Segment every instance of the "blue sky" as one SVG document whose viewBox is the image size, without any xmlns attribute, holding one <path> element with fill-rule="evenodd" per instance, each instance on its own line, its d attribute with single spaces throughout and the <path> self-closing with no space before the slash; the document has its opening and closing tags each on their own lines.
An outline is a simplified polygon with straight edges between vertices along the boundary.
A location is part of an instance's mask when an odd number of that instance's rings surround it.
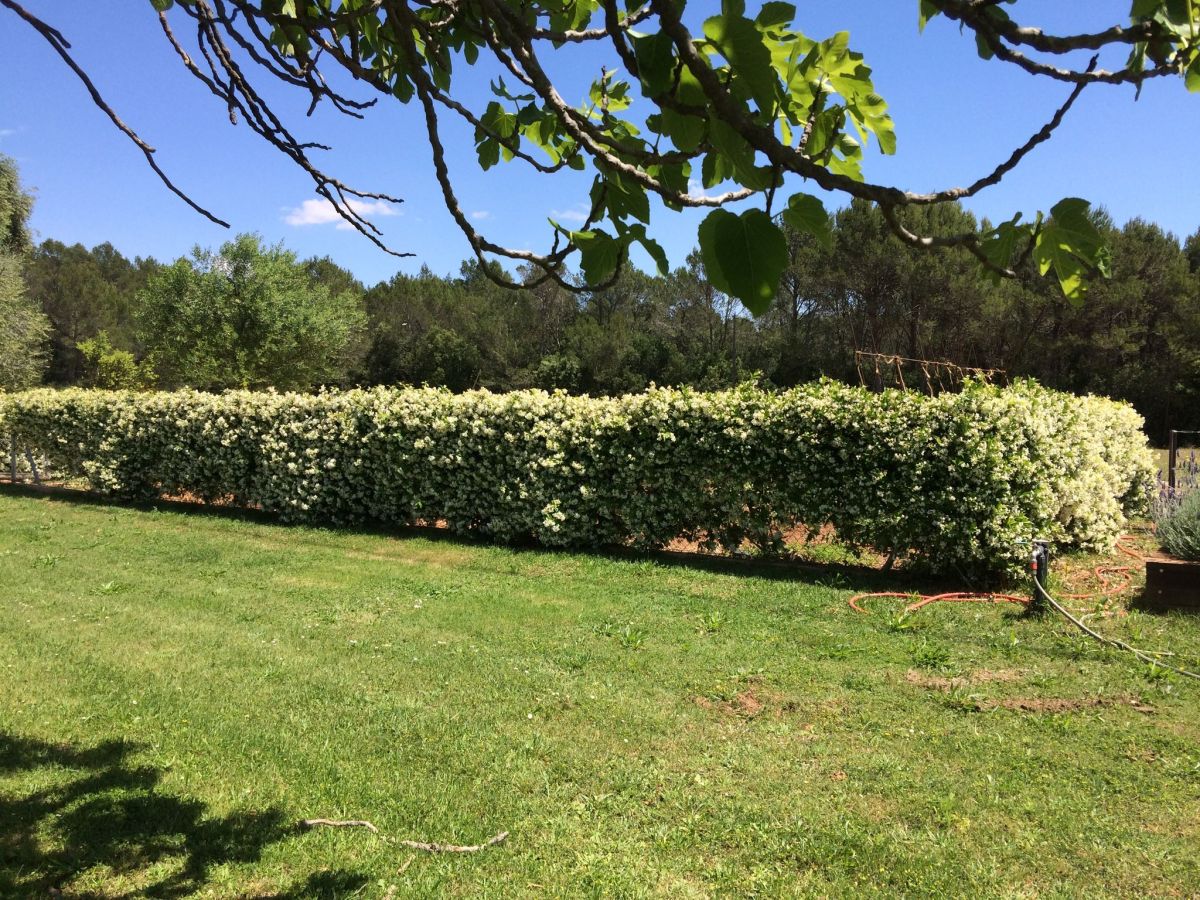
<svg viewBox="0 0 1200 900">
<path fill-rule="evenodd" d="M 439 273 L 454 272 L 470 250 L 442 205 L 417 108 L 384 102 L 361 123 L 324 110 L 305 120 L 306 102 L 261 79 L 265 93 L 300 135 L 334 145 L 320 160 L 329 170 L 353 185 L 402 197 L 406 202 L 375 217 L 391 246 L 417 254 L 412 259 L 393 259 L 322 213 L 307 175 L 243 126 L 231 127 L 221 104 L 184 70 L 161 34 L 148 0 L 25 0 L 28 8 L 62 30 L 108 102 L 158 151 L 157 160 L 181 187 L 234 226 L 229 232 L 202 219 L 162 186 L 133 145 L 114 129 L 47 44 L 13 14 L 0 8 L 0 152 L 14 157 L 37 200 L 32 224 L 41 237 L 92 245 L 108 240 L 125 254 L 174 259 L 196 244 L 215 246 L 238 232 L 255 231 L 304 255 L 328 255 L 369 284 L 426 264 Z M 916 27 L 917 0 L 832 0 L 800 3 L 797 25 L 814 38 L 849 29 L 852 47 L 864 53 L 896 122 L 899 146 L 894 158 L 868 151 L 867 177 L 909 189 L 925 190 L 966 183 L 989 170 L 1042 125 L 1066 96 L 1067 86 L 1038 80 L 1003 63 L 982 61 L 953 24 L 935 19 L 921 36 Z M 1054 140 L 1034 152 L 1017 171 L 968 205 L 978 214 L 996 219 L 1049 207 L 1064 196 L 1082 196 L 1107 207 L 1119 223 L 1136 215 L 1157 222 L 1182 238 L 1200 227 L 1200 95 L 1188 95 L 1179 80 L 1148 83 L 1136 103 L 1132 88 L 1099 86 L 1087 90 Z M 446 121 L 444 137 L 462 205 L 496 242 L 540 251 L 550 242 L 549 215 L 569 223 L 586 201 L 588 179 L 573 172 L 547 179 L 516 162 L 479 172 L 469 130 Z M 1023 0 L 1015 7 L 1030 24 L 1076 30 L 1122 22 L 1129 0 Z M 569 47 L 552 61 L 568 99 L 581 100 L 590 76 L 617 62 L 607 47 Z M 656 208 L 650 230 L 678 266 L 694 244 L 701 211 L 675 214 Z M 456 93 L 481 108 L 493 69 L 462 69 L 456 75 Z M 688 13 L 697 20 L 720 4 L 693 0 Z M 825 197 L 830 208 L 843 204 L 841 197 Z"/>
</svg>

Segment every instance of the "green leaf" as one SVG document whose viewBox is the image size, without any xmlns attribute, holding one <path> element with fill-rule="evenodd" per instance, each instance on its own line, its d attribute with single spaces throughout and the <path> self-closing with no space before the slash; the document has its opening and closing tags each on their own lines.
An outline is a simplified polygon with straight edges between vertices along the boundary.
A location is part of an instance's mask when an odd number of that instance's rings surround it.
<svg viewBox="0 0 1200 900">
<path fill-rule="evenodd" d="M 714 150 L 718 152 L 731 169 L 733 177 L 743 186 L 756 190 L 764 190 L 770 187 L 771 173 L 769 167 L 755 167 L 755 151 L 751 146 L 737 131 L 720 119 L 715 119 L 711 122 L 709 131 Z M 721 176 L 709 183 L 707 160 L 706 158 L 705 173 L 706 187 L 711 187 L 725 179 Z M 729 170 L 724 166 L 716 164 L 713 171 L 723 176 Z"/>
<path fill-rule="evenodd" d="M 1185 72 L 1185 86 L 1189 92 L 1200 92 L 1200 53 L 1196 53 L 1191 63 L 1187 68 Z"/>
<path fill-rule="evenodd" d="M 777 78 L 772 64 L 770 52 L 764 43 L 763 35 L 749 19 L 735 16 L 723 15 L 713 17 L 705 21 L 703 28 L 705 36 L 716 46 L 727 61 L 736 78 L 744 84 L 762 112 L 770 115 L 774 109 L 776 98 Z"/>
<path fill-rule="evenodd" d="M 1017 225 L 1022 215 L 1018 214 L 1012 219 L 1002 223 L 983 235 L 978 248 L 991 264 L 1002 269 L 1010 268 L 1018 242 L 1027 240 L 1032 232 L 1033 225 Z M 994 283 L 998 283 L 1001 277 L 998 273 L 984 269 L 985 276 Z"/>
<path fill-rule="evenodd" d="M 691 166 L 687 163 L 663 163 L 647 167 L 647 173 L 669 189 L 678 193 L 686 194 L 688 190 L 688 183 L 691 172 Z"/>
<path fill-rule="evenodd" d="M 929 20 L 940 14 L 941 10 L 939 4 L 933 0 L 919 0 L 919 11 L 918 24 L 919 32 L 923 32 Z"/>
<path fill-rule="evenodd" d="M 655 97 L 667 91 L 671 86 L 675 61 L 672 38 L 663 31 L 652 35 L 633 37 L 632 41 L 640 79 L 646 90 L 648 96 Z"/>
<path fill-rule="evenodd" d="M 755 23 L 761 30 L 773 27 L 790 25 L 794 20 L 796 15 L 796 7 L 791 3 L 780 0 L 772 0 L 764 4 L 755 18 Z"/>
<path fill-rule="evenodd" d="M 794 229 L 812 235 L 824 249 L 831 251 L 833 244 L 832 222 L 820 198 L 801 193 L 789 197 L 788 205 L 782 214 L 783 221 Z"/>
<path fill-rule="evenodd" d="M 739 215 L 718 208 L 708 215 L 699 227 L 699 244 L 707 275 L 714 286 L 739 300 L 755 315 L 760 315 L 768 309 L 777 291 L 779 280 L 788 262 L 786 239 L 781 231 L 764 211 L 752 208 Z"/>
<path fill-rule="evenodd" d="M 483 125 L 500 138 L 506 139 L 510 138 L 516 133 L 518 121 L 516 116 L 508 112 L 496 102 L 492 101 L 488 105 L 484 113 L 480 118 Z"/>
<path fill-rule="evenodd" d="M 889 114 L 872 120 L 875 133 L 881 152 L 887 155 L 894 155 L 896 151 L 896 137 L 893 122 Z"/>
<path fill-rule="evenodd" d="M 893 121 L 887 110 L 887 104 L 877 93 L 871 92 L 857 96 L 848 109 L 854 116 L 860 127 L 875 135 L 882 153 L 889 155 L 894 154 L 896 149 L 896 138 Z"/>
<path fill-rule="evenodd" d="M 681 103 L 689 106 L 700 107 L 706 106 L 708 102 L 704 89 L 691 71 L 686 65 L 679 70 L 679 82 L 675 92 L 676 99 Z"/>
<path fill-rule="evenodd" d="M 701 167 L 701 184 L 706 189 L 713 188 L 732 176 L 734 171 L 727 158 L 716 151 L 711 151 L 704 156 Z"/>
<path fill-rule="evenodd" d="M 500 154 L 500 146 L 498 142 L 489 137 L 484 137 L 476 146 L 480 167 L 486 171 L 499 162 Z"/>
<path fill-rule="evenodd" d="M 1097 269 L 1104 275 L 1108 265 L 1109 256 L 1103 238 L 1088 216 L 1090 204 L 1085 200 L 1078 198 L 1066 198 L 1051 208 L 1051 217 L 1038 233 L 1033 255 L 1043 276 L 1053 269 L 1064 295 L 1074 303 L 1081 302 L 1086 291 L 1085 275 Z"/>
<path fill-rule="evenodd" d="M 600 285 L 614 273 L 620 260 L 623 249 L 621 243 L 602 230 L 568 232 L 570 237 L 580 251 L 581 259 L 581 268 L 589 285 Z"/>
<path fill-rule="evenodd" d="M 663 134 L 670 138 L 678 150 L 689 153 L 697 149 L 705 137 L 706 124 L 704 120 L 697 117 L 682 114 L 670 109 L 662 109 L 660 121 Z"/>
<path fill-rule="evenodd" d="M 412 99 L 414 92 L 413 86 L 406 76 L 397 75 L 392 85 L 392 93 L 400 102 L 406 104 Z"/>
<path fill-rule="evenodd" d="M 509 92 L 502 76 L 495 82 L 491 82 L 490 85 L 493 94 L 503 99 L 515 102 L 527 102 L 535 99 L 535 94 L 523 94 L 513 95 Z"/>
<path fill-rule="evenodd" d="M 646 190 L 640 185 L 627 178 L 623 178 L 615 171 L 603 169 L 604 183 L 608 186 L 605 198 L 606 205 L 615 219 L 630 216 L 648 224 L 650 215 L 649 201 Z M 593 190 L 593 202 L 598 197 L 599 182 Z"/>
<path fill-rule="evenodd" d="M 639 243 L 654 260 L 659 275 L 666 276 L 669 271 L 669 263 L 665 252 L 659 243 L 648 237 L 644 226 L 636 224 L 627 229 L 622 236 L 627 239 L 631 238 Z"/>
</svg>

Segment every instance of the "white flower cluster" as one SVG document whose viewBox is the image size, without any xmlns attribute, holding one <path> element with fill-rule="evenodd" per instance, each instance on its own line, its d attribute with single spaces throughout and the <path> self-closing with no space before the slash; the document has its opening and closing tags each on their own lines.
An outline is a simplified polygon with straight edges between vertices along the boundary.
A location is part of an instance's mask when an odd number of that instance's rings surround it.
<svg viewBox="0 0 1200 900">
<path fill-rule="evenodd" d="M 1113 543 L 1129 515 L 1142 510 L 1154 473 L 1137 413 L 1124 403 L 1054 392 L 1027 381 L 1002 389 L 980 384 L 933 398 L 898 390 L 877 394 L 825 380 L 777 394 L 748 388 L 712 393 L 666 388 L 617 398 L 586 398 L 539 391 L 450 393 L 439 389 L 375 389 L 305 395 L 268 392 L 155 393 L 49 390 L 0 395 L 0 432 L 53 461 L 56 468 L 85 476 L 96 491 L 132 499 L 181 494 L 260 507 L 294 521 L 341 524 L 444 522 L 454 532 L 567 547 L 660 547 L 677 536 L 734 549 L 749 541 L 767 553 L 782 550 L 782 535 L 791 525 L 832 523 L 845 541 L 922 558 L 936 571 L 1017 570 L 1027 554 L 1020 541 L 1043 535 L 1063 547 L 1096 548 Z"/>
</svg>

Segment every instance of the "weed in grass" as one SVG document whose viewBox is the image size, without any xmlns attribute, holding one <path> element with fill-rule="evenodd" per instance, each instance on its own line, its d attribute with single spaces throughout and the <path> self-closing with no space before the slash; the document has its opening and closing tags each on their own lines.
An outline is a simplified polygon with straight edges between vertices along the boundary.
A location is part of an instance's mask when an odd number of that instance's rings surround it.
<svg viewBox="0 0 1200 900">
<path fill-rule="evenodd" d="M 631 625 L 626 625 L 617 635 L 618 642 L 623 649 L 632 650 L 637 650 L 642 648 L 645 643 L 648 634 L 642 629 L 636 628 Z"/>
<path fill-rule="evenodd" d="M 927 627 L 929 623 L 927 615 L 926 617 L 906 612 L 902 612 L 890 619 L 888 626 L 890 631 L 901 633 L 918 631 Z"/>
<path fill-rule="evenodd" d="M 1143 673 L 1144 678 L 1151 683 L 1172 681 L 1174 673 L 1153 661 L 1146 664 Z"/>
<path fill-rule="evenodd" d="M 849 588 L 850 581 L 843 573 L 835 572 L 817 579 L 816 584 L 821 587 L 834 590 L 844 590 Z"/>
<path fill-rule="evenodd" d="M 618 644 L 625 649 L 636 650 L 641 648 L 644 644 L 648 635 L 646 631 L 631 622 L 622 623 L 611 619 L 606 619 L 593 626 L 592 630 L 595 635 L 610 638 L 615 638 Z"/>
<path fill-rule="evenodd" d="M 46 553 L 38 556 L 35 561 L 35 565 L 42 568 L 52 568 L 65 557 L 61 554 Z"/>
<path fill-rule="evenodd" d="M 852 645 L 842 642 L 832 644 L 822 647 L 817 654 L 819 659 L 826 660 L 843 660 L 855 654 L 855 649 Z"/>
<path fill-rule="evenodd" d="M 854 672 L 850 672 L 842 677 L 841 682 L 842 686 L 849 690 L 858 692 L 871 691 L 876 687 L 876 681 L 862 673 Z"/>
<path fill-rule="evenodd" d="M 123 592 L 128 589 L 128 585 L 118 581 L 111 580 L 101 584 L 96 587 L 95 592 L 101 595 L 113 595 Z"/>
<path fill-rule="evenodd" d="M 978 695 L 957 688 L 949 691 L 944 694 L 942 702 L 945 708 L 957 713 L 977 713 L 981 711 Z"/>
<path fill-rule="evenodd" d="M 948 667 L 951 659 L 951 652 L 946 646 L 924 639 L 912 652 L 914 662 L 918 667 L 931 670 L 941 670 Z"/>
<path fill-rule="evenodd" d="M 795 544 L 789 545 L 789 549 L 799 558 L 807 562 L 827 565 L 831 564 L 852 565 L 861 564 L 862 560 L 856 551 L 844 544 L 833 542 L 811 542 L 803 544 Z"/>
<path fill-rule="evenodd" d="M 700 626 L 703 631 L 710 634 L 718 633 L 728 622 L 728 617 L 719 610 L 714 610 L 702 615 L 700 621 Z"/>
<path fill-rule="evenodd" d="M 605 637 L 611 637 L 617 634 L 623 625 L 610 619 L 606 619 L 592 626 L 592 630 L 594 634 Z"/>
<path fill-rule="evenodd" d="M 593 654 L 581 647 L 567 648 L 559 653 L 556 659 L 558 665 L 566 672 L 572 674 L 582 673 L 593 659 Z"/>
</svg>

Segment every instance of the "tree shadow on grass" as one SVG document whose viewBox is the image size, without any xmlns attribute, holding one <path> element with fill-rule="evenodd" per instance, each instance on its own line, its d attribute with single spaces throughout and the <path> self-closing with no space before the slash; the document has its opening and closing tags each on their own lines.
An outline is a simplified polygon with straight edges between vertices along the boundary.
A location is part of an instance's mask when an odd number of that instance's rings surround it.
<svg viewBox="0 0 1200 900">
<path fill-rule="evenodd" d="M 267 847 L 297 832 L 279 807 L 260 811 L 235 811 L 223 816 L 212 816 L 203 802 L 160 792 L 161 770 L 136 763 L 137 745 L 122 741 L 106 741 L 84 750 L 0 732 L 0 779 L 24 778 L 37 786 L 24 790 L 0 789 L 0 897 L 51 896 L 115 896 L 110 890 L 94 895 L 71 884 L 90 869 L 127 887 L 120 896 L 171 898 L 192 895 L 208 885 L 214 869 L 228 863 L 256 863 Z M 366 883 L 366 876 L 345 872 L 319 872 L 275 897 L 335 896 Z"/>
<path fill-rule="evenodd" d="M 247 507 L 165 499 L 146 501 L 126 501 L 77 488 L 0 482 L 0 496 L 29 497 L 85 506 L 104 506 L 175 513 L 188 516 L 238 520 L 282 528 L 298 527 L 399 539 L 415 537 L 430 541 L 468 547 L 499 547 L 514 553 L 586 555 L 618 562 L 648 562 L 659 566 L 859 591 L 885 590 L 935 593 L 988 587 L 959 575 L 935 576 L 920 572 L 902 571 L 887 572 L 864 565 L 843 563 L 818 563 L 791 559 L 733 556 L 691 551 L 649 550 L 610 546 L 589 549 L 548 547 L 532 541 L 498 543 L 484 536 L 460 534 L 434 526 L 362 522 L 343 526 L 295 525 L 282 521 L 277 514 Z"/>
</svg>

